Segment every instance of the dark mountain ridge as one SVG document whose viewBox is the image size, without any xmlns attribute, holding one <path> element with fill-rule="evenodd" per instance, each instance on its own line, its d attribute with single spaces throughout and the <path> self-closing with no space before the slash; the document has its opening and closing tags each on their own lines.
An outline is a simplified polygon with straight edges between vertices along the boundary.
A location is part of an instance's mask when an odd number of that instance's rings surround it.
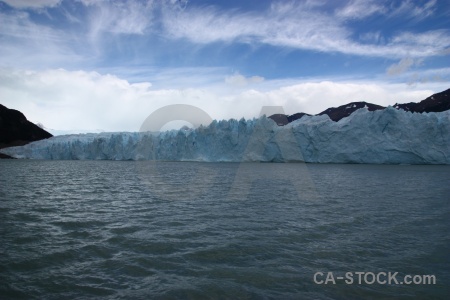
<svg viewBox="0 0 450 300">
<path fill-rule="evenodd" d="M 395 104 L 393 108 L 401 109 L 410 112 L 418 113 L 429 112 L 442 112 L 450 109 L 450 88 L 442 92 L 437 93 L 417 103 L 412 102 L 403 104 Z M 337 107 L 329 108 L 316 115 L 328 115 L 330 119 L 336 122 L 350 115 L 355 111 L 361 108 L 367 107 L 369 111 L 381 110 L 386 108 L 386 107 L 362 101 L 360 102 L 353 102 Z M 282 126 L 301 118 L 306 115 L 311 116 L 310 114 L 304 113 L 297 113 L 292 115 L 276 114 L 268 117 L 277 122 L 277 125 Z"/>
<path fill-rule="evenodd" d="M 369 111 L 372 111 L 384 109 L 385 107 L 379 105 L 368 103 L 363 101 L 361 102 L 353 102 L 334 108 L 334 107 L 326 109 L 326 110 L 316 115 L 323 115 L 325 114 L 329 116 L 331 120 L 336 121 L 336 122 L 343 118 L 347 117 L 353 113 L 355 111 L 361 108 L 367 107 Z"/>
<path fill-rule="evenodd" d="M 302 113 L 295 113 L 297 114 L 289 115 L 290 116 L 283 114 L 276 114 L 272 115 L 269 117 L 277 123 L 277 125 L 282 126 L 301 118 L 306 115 L 308 116 L 312 116 L 310 114 Z"/>
<path fill-rule="evenodd" d="M 25 116 L 19 111 L 12 109 L 10 109 L 0 104 L 0 149 L 8 147 L 24 145 L 31 142 L 47 138 L 52 137 L 52 135 L 43 129 L 31 122 L 27 120 Z M 1 158 L 7 158 L 2 156 Z"/>
<path fill-rule="evenodd" d="M 450 89 L 439 93 L 434 94 L 418 103 L 413 102 L 402 104 L 398 104 L 396 103 L 393 107 L 407 111 L 418 113 L 429 112 L 436 112 L 445 111 L 450 109 Z"/>
</svg>

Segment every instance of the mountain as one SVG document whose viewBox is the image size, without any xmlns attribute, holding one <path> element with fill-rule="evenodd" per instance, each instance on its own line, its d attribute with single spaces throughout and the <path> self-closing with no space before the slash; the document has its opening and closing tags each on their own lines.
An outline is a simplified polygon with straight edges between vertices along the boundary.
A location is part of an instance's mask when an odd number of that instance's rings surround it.
<svg viewBox="0 0 450 300">
<path fill-rule="evenodd" d="M 317 116 L 324 115 L 328 115 L 330 119 L 336 122 L 343 118 L 347 117 L 357 110 L 361 108 L 366 108 L 370 111 L 384 109 L 385 107 L 369 103 L 363 102 L 353 102 L 340 106 L 336 108 L 335 107 L 329 108 L 322 112 L 316 115 Z M 312 116 L 309 114 L 305 113 L 297 113 L 292 115 L 276 114 L 269 116 L 269 118 L 275 121 L 279 126 L 283 126 L 296 120 L 300 119 L 305 116 Z"/>
<path fill-rule="evenodd" d="M 345 105 L 340 106 L 336 108 L 332 107 L 333 108 L 329 108 L 322 112 L 316 115 L 328 115 L 330 119 L 336 122 L 346 117 L 347 117 L 357 110 L 361 108 L 366 108 L 370 111 L 380 110 L 385 109 L 385 107 L 378 105 L 365 102 L 352 102 Z"/>
<path fill-rule="evenodd" d="M 25 116 L 19 111 L 13 109 L 9 109 L 6 107 L 0 104 L 0 149 L 8 147 L 25 145 L 26 144 L 35 141 L 52 137 L 52 135 L 38 126 L 31 122 L 27 120 Z M 0 158 L 6 158 L 8 157 L 0 156 Z"/>
<path fill-rule="evenodd" d="M 433 95 L 418 103 L 413 102 L 402 104 L 396 104 L 392 107 L 409 112 L 421 113 L 426 112 L 442 112 L 450 109 L 450 88 L 444 91 Z M 329 108 L 315 116 L 324 115 L 328 115 L 330 119 L 336 122 L 349 116 L 358 109 L 366 107 L 370 111 L 380 110 L 385 109 L 385 107 L 378 105 L 365 102 L 352 102 L 341 106 Z M 303 113 L 298 113 L 288 116 L 289 115 L 279 114 L 271 115 L 269 118 L 275 121 L 277 125 L 282 126 L 301 118 L 304 116 L 310 116 L 309 114 Z"/>
<path fill-rule="evenodd" d="M 406 111 L 420 113 L 427 112 L 440 112 L 445 111 L 450 109 L 450 88 L 444 91 L 433 95 L 418 103 L 413 102 L 402 104 L 395 104 L 394 107 L 398 109 L 402 109 Z"/>
<path fill-rule="evenodd" d="M 303 117 L 304 116 L 311 116 L 310 114 L 302 113 L 295 113 L 297 114 L 289 115 L 290 116 L 283 114 L 275 114 L 270 116 L 269 118 L 273 120 L 278 124 L 276 125 L 282 126 L 299 119 Z"/>
</svg>

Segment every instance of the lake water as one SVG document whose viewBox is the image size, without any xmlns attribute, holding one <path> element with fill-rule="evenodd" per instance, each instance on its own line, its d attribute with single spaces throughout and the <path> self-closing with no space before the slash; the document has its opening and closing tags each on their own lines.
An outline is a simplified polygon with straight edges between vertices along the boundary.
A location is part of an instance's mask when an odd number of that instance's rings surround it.
<svg viewBox="0 0 450 300">
<path fill-rule="evenodd" d="M 52 161 L 0 160 L 0 299 L 23 298 L 60 299 L 64 298 L 195 299 L 332 299 L 391 298 L 450 299 L 450 166 L 276 164 L 266 163 L 212 163 L 105 161 Z M 435 275 L 436 284 L 387 284 L 363 282 L 359 285 L 356 272 L 398 272 L 398 282 L 406 275 Z M 353 271 L 354 284 L 347 284 L 342 280 L 318 285 L 313 280 L 317 271 L 325 274 L 315 278 L 325 280 L 328 271 L 337 277 Z"/>
</svg>

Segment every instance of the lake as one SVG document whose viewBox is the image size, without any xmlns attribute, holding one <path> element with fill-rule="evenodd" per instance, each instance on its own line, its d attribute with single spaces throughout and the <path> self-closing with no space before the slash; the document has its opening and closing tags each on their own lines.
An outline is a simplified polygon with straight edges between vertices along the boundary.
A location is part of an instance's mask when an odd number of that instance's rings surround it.
<svg viewBox="0 0 450 300">
<path fill-rule="evenodd" d="M 191 299 L 334 299 L 391 298 L 448 299 L 450 290 L 450 166 L 400 165 L 361 165 L 317 164 L 153 162 L 119 161 L 74 161 L 0 160 L 0 295 L 1 299 L 20 298 L 58 299 L 66 298 Z M 419 282 L 424 274 L 434 276 L 436 284 L 405 284 L 407 274 Z M 352 284 L 336 277 L 348 278 L 349 274 L 354 278 Z M 398 282 L 389 279 L 389 272 L 395 275 Z M 358 284 L 358 275 L 364 280 Z"/>
</svg>

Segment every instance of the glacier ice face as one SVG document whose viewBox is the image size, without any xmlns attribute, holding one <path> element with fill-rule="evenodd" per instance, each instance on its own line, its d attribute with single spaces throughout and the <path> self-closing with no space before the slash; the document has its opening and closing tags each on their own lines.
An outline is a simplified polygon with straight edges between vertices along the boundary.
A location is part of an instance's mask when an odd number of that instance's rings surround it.
<svg viewBox="0 0 450 300">
<path fill-rule="evenodd" d="M 299 144 L 301 145 L 303 155 L 308 158 L 307 161 L 325 163 L 373 163 L 396 164 L 450 164 L 450 111 L 438 113 L 411 113 L 389 107 L 385 109 L 370 112 L 365 109 L 356 110 L 351 116 L 332 124 L 327 120 L 305 120 L 296 124 L 292 124 Z"/>
<path fill-rule="evenodd" d="M 407 112 L 389 107 L 387 109 L 370 112 L 364 108 L 337 122 L 331 121 L 327 115 L 317 116 L 306 116 L 283 127 L 277 126 L 275 122 L 265 117 L 249 120 L 214 121 L 208 126 L 189 131 L 183 130 L 157 133 L 137 132 L 86 134 L 59 136 L 31 143 L 24 146 L 2 149 L 1 152 L 17 158 L 45 159 L 141 160 L 200 161 L 229 162 L 257 161 L 278 162 L 301 161 L 316 163 L 366 163 L 389 164 L 450 164 L 450 111 L 420 114 Z"/>
</svg>

